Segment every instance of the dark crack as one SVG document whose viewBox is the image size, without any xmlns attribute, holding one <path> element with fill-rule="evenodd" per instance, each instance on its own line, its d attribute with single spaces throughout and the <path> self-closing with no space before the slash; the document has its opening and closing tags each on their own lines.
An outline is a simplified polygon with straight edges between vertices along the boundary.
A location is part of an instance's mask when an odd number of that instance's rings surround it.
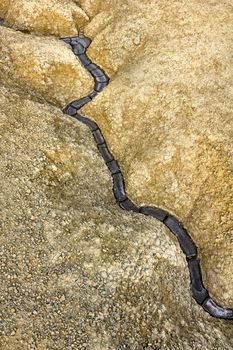
<svg viewBox="0 0 233 350">
<path fill-rule="evenodd" d="M 203 283 L 201 269 L 198 257 L 197 247 L 180 221 L 174 216 L 165 210 L 155 207 L 137 207 L 128 196 L 125 187 L 124 178 L 119 165 L 113 156 L 108 147 L 104 136 L 96 123 L 87 117 L 80 114 L 78 110 L 88 103 L 109 84 L 109 78 L 101 68 L 92 62 L 86 54 L 86 51 L 92 41 L 81 33 L 79 36 L 62 38 L 65 43 L 71 45 L 73 52 L 83 65 L 90 73 L 94 79 L 95 84 L 94 89 L 90 94 L 78 100 L 73 101 L 67 105 L 63 111 L 67 114 L 88 126 L 92 133 L 98 149 L 106 164 L 111 174 L 113 182 L 113 193 L 117 203 L 123 210 L 131 211 L 152 217 L 164 223 L 169 230 L 175 235 L 186 258 L 190 276 L 190 284 L 192 295 L 196 302 L 203 307 L 204 310 L 214 317 L 229 320 L 233 320 L 233 309 L 220 306 L 210 297 L 208 292 Z"/>
</svg>

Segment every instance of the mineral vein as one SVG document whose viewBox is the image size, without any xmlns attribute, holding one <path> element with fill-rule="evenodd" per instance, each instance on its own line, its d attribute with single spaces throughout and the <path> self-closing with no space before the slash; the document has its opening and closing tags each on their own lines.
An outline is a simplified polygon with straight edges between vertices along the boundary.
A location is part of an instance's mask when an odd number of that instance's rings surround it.
<svg viewBox="0 0 233 350">
<path fill-rule="evenodd" d="M 86 54 L 87 49 L 91 43 L 91 39 L 87 38 L 82 33 L 78 36 L 74 37 L 66 37 L 61 39 L 72 47 L 73 52 L 83 65 L 90 73 L 94 79 L 95 83 L 94 90 L 88 95 L 78 100 L 73 101 L 64 108 L 64 113 L 75 118 L 89 127 L 95 140 L 97 147 L 105 162 L 111 174 L 113 183 L 113 193 L 118 204 L 122 209 L 135 212 L 154 217 L 166 225 L 169 229 L 177 238 L 181 248 L 186 257 L 188 267 L 190 276 L 190 285 L 193 297 L 200 306 L 213 317 L 229 320 L 233 320 L 233 309 L 220 306 L 211 298 L 203 283 L 200 264 L 197 255 L 197 247 L 182 224 L 177 218 L 166 211 L 157 207 L 142 206 L 138 208 L 128 197 L 125 188 L 124 178 L 118 163 L 114 158 L 108 147 L 105 139 L 100 129 L 96 123 L 90 119 L 78 113 L 79 109 L 89 102 L 108 85 L 109 78 L 102 69 L 92 62 Z"/>
</svg>

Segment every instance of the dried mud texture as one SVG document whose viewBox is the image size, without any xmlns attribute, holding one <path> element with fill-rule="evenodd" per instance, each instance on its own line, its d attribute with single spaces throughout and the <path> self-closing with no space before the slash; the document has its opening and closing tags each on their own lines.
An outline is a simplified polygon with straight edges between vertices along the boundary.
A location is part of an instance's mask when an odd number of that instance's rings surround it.
<svg viewBox="0 0 233 350">
<path fill-rule="evenodd" d="M 137 214 L 125 213 L 115 204 L 112 194 L 110 177 L 87 129 L 61 113 L 60 109 L 70 101 L 86 95 L 92 90 L 93 81 L 75 58 L 68 46 L 51 36 L 75 35 L 80 27 L 94 40 L 87 54 L 111 76 L 111 83 L 98 97 L 83 110 L 99 124 L 113 153 L 122 166 L 129 195 L 138 204 L 158 205 L 174 213 L 182 219 L 199 248 L 205 283 L 215 299 L 224 305 L 233 306 L 232 261 L 233 178 L 232 173 L 232 79 L 232 2 L 168 1 L 67 1 L 0 1 L 0 17 L 5 17 L 5 25 L 13 29 L 0 27 L 0 96 L 1 230 L 1 282 L 2 317 L 0 349 L 35 349 L 146 350 L 233 349 L 233 323 L 213 319 L 194 302 L 189 291 L 189 279 L 184 257 L 172 235 L 157 221 Z M 74 7 L 82 17 L 73 17 Z"/>
<path fill-rule="evenodd" d="M 191 297 L 189 290 L 189 278 L 184 258 L 177 243 L 169 232 L 158 221 L 136 214 L 124 212 L 116 205 L 111 192 L 111 180 L 103 161 L 98 154 L 88 128 L 61 114 L 60 109 L 31 100 L 31 96 L 9 87 L 0 87 L 1 131 L 1 198 L 1 285 L 0 290 L 2 319 L 0 349 L 97 349 L 186 349 L 232 349 L 232 324 L 213 319 L 200 308 Z"/>
</svg>

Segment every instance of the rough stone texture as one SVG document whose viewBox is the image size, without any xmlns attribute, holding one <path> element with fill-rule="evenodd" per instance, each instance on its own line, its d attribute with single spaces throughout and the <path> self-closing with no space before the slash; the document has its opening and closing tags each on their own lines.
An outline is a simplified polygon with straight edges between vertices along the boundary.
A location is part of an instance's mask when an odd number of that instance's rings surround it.
<svg viewBox="0 0 233 350">
<path fill-rule="evenodd" d="M 59 109 L 51 105 L 64 106 L 69 101 L 88 94 L 94 82 L 74 57 L 66 45 L 53 38 L 20 33 L 10 29 L 0 28 L 0 87 L 1 239 L 1 307 L 3 322 L 1 326 L 0 349 L 86 349 L 91 350 L 218 349 L 231 350 L 233 346 L 233 323 L 216 320 L 207 315 L 191 298 L 186 264 L 177 243 L 167 229 L 157 221 L 137 214 L 125 213 L 116 206 L 112 194 L 110 177 L 87 128 L 63 115 Z M 230 63 L 232 52 L 232 2 L 168 1 L 76 1 L 72 2 L 56 1 L 56 7 L 51 0 L 32 2 L 15 0 L 11 2 L 2 1 L 0 5 L 0 17 L 6 17 L 6 25 L 25 31 L 49 35 L 74 35 L 84 23 L 66 17 L 66 13 L 71 13 L 74 5 L 80 6 L 90 19 L 84 29 L 94 40 L 88 52 L 95 62 L 101 65 L 112 78 L 110 84 L 85 111 L 98 122 L 124 171 L 128 191 L 137 204 L 156 204 L 177 214 L 185 223 L 191 235 L 199 245 L 205 281 L 216 300 L 233 307 L 232 270 L 232 144 L 232 90 L 232 67 Z M 46 22 L 48 18 L 57 18 L 61 4 L 66 8 L 59 19 Z M 46 8 L 50 9 L 50 15 L 34 18 Z M 20 14 L 14 15 L 17 7 Z"/>
<path fill-rule="evenodd" d="M 233 128 L 232 118 L 233 102 L 232 92 L 233 76 L 232 62 L 233 46 L 233 1 L 218 2 L 209 0 L 204 4 L 197 0 L 187 2 L 181 1 L 141 1 L 120 1 L 109 6 L 109 13 L 105 18 L 112 18 L 105 27 L 95 17 L 86 27 L 86 33 L 95 37 L 88 52 L 89 56 L 100 64 L 112 78 L 109 85 L 95 101 L 82 109 L 97 121 L 124 170 L 128 192 L 137 203 L 154 204 L 176 214 L 182 220 L 199 247 L 202 264 L 206 273 L 207 286 L 222 302 L 233 306 L 233 288 L 232 284 L 233 266 L 232 256 L 233 246 L 233 183 L 232 162 L 233 150 L 232 146 Z"/>
<path fill-rule="evenodd" d="M 48 101 L 64 107 L 69 101 L 87 95 L 92 89 L 93 84 L 87 72 L 73 54 L 69 46 L 61 41 L 53 38 L 38 37 L 34 35 L 23 34 L 4 27 L 0 27 L 0 75 L 2 79 L 8 79 L 8 84 L 15 85 L 25 90 L 32 92 L 35 98 L 40 99 L 45 99 Z"/>
<path fill-rule="evenodd" d="M 87 128 L 65 116 L 56 107 L 32 101 L 29 96 L 7 87 L 0 88 L 1 129 L 1 198 L 1 282 L 0 293 L 2 301 L 1 308 L 3 322 L 1 328 L 0 349 L 104 349 L 108 350 L 127 349 L 232 349 L 232 325 L 211 318 L 191 299 L 186 265 L 177 243 L 162 224 L 151 218 L 124 212 L 115 204 L 111 190 L 112 184 L 104 163 L 98 154 L 92 136 Z"/>
<path fill-rule="evenodd" d="M 0 7 L 0 16 L 5 17 L 6 25 L 19 30 L 27 32 L 32 32 L 44 34 L 65 35 L 69 35 L 76 34 L 77 30 L 83 27 L 89 20 L 88 16 L 73 0 L 16 0 L 12 1 L 6 0 L 1 0 Z"/>
</svg>

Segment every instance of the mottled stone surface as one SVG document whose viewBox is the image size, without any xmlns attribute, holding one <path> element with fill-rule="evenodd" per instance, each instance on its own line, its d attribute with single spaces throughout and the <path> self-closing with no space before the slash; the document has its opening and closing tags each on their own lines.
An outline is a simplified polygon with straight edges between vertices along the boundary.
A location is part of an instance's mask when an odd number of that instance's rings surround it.
<svg viewBox="0 0 233 350">
<path fill-rule="evenodd" d="M 93 59 L 98 61 L 112 78 L 109 85 L 95 101 L 83 110 L 94 118 L 104 132 L 113 152 L 121 162 L 126 178 L 127 189 L 132 198 L 139 203 L 157 205 L 174 213 L 183 221 L 199 247 L 202 264 L 206 272 L 206 278 L 209 289 L 218 296 L 222 302 L 233 306 L 233 287 L 232 283 L 233 267 L 232 253 L 233 249 L 233 176 L 232 149 L 233 125 L 232 119 L 233 103 L 232 85 L 233 81 L 232 55 L 233 51 L 233 3 L 228 1 L 218 2 L 212 1 L 202 2 L 195 0 L 189 2 L 165 1 L 127 2 L 121 1 L 109 7 L 107 18 L 113 18 L 106 26 L 102 27 L 102 20 L 94 19 L 87 25 L 86 32 L 94 36 L 94 40 L 88 52 Z"/>
<path fill-rule="evenodd" d="M 8 79 L 8 84 L 15 85 L 27 91 L 33 93 L 34 97 L 41 100 L 46 100 L 61 107 L 66 105 L 69 101 L 87 95 L 92 89 L 92 81 L 86 71 L 75 57 L 67 44 L 54 38 L 40 37 L 33 35 L 23 34 L 4 27 L 0 27 L 0 75 L 2 79 Z"/>
<path fill-rule="evenodd" d="M 1 205 L 1 282 L 0 293 L 2 301 L 1 309 L 3 317 L 0 342 L 3 349 L 130 349 L 211 349 L 232 349 L 232 325 L 211 318 L 191 299 L 186 265 L 177 243 L 164 226 L 155 220 L 136 214 L 125 213 L 115 204 L 111 191 L 112 184 L 104 163 L 98 154 L 90 132 L 87 128 L 63 115 L 56 107 L 32 101 L 30 96 L 2 86 L 0 90 L 1 128 Z"/>
<path fill-rule="evenodd" d="M 112 193 L 110 177 L 87 128 L 62 114 L 60 108 L 70 101 L 88 94 L 92 89 L 93 81 L 72 54 L 69 47 L 50 35 L 74 35 L 81 26 L 94 39 L 88 53 L 112 78 L 108 87 L 84 110 L 98 122 L 107 139 L 111 149 L 122 165 L 128 191 L 137 204 L 156 204 L 177 214 L 185 223 L 200 249 L 205 282 L 215 299 L 225 305 L 233 306 L 232 271 L 232 144 L 232 66 L 230 62 L 232 51 L 232 12 L 231 1 L 218 3 L 209 0 L 204 4 L 197 0 L 187 2 L 167 1 L 93 1 L 17 1 L 1 1 L 0 15 L 12 29 L 0 28 L 0 176 L 1 238 L 0 253 L 1 281 L 0 292 L 3 321 L 0 331 L 0 348 L 7 349 L 150 350 L 233 349 L 233 324 L 209 317 L 193 300 L 189 291 L 189 280 L 185 260 L 175 239 L 163 225 L 151 218 L 124 212 L 116 206 Z M 74 7 L 89 17 L 83 21 L 69 17 Z M 50 15 L 44 15 L 47 7 Z"/>
<path fill-rule="evenodd" d="M 6 25 L 19 30 L 27 32 L 34 32 L 40 34 L 53 34 L 58 36 L 61 35 L 69 35 L 76 34 L 77 30 L 84 27 L 88 23 L 89 19 L 88 15 L 77 5 L 75 1 L 69 0 L 16 0 L 12 1 L 6 0 L 1 0 L 0 7 L 0 16 L 4 16 L 6 21 Z"/>
</svg>

